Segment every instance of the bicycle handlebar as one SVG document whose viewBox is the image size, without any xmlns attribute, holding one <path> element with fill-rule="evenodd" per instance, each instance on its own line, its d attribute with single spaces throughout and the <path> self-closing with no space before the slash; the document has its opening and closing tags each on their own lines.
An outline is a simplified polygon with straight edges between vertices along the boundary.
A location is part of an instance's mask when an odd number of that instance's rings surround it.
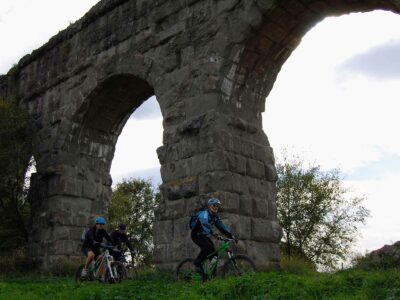
<svg viewBox="0 0 400 300">
<path fill-rule="evenodd" d="M 237 243 L 237 239 L 233 238 L 228 238 L 215 234 L 214 237 L 219 240 L 229 242 L 233 242 Z"/>
<path fill-rule="evenodd" d="M 105 243 L 100 243 L 99 246 L 100 247 L 104 249 L 113 250 L 111 251 L 122 252 L 118 249 L 114 247 L 116 246 L 109 245 L 103 244 Z"/>
</svg>

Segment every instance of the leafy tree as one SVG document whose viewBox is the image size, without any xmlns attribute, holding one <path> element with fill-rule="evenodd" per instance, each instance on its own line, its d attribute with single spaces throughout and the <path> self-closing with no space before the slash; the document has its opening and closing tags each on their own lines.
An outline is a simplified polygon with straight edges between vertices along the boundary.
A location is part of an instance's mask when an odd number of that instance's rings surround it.
<svg viewBox="0 0 400 300">
<path fill-rule="evenodd" d="M 28 231 L 30 219 L 30 204 L 27 200 L 26 193 L 27 193 L 26 172 L 32 163 L 30 159 L 31 155 L 31 141 L 27 129 L 28 115 L 26 111 L 15 104 L 0 98 L 0 217 L 2 221 L 0 223 L 0 253 L 8 250 L 12 250 L 16 247 L 27 244 L 28 238 Z"/>
<path fill-rule="evenodd" d="M 358 224 L 364 224 L 370 212 L 362 204 L 364 197 L 352 197 L 348 196 L 349 189 L 344 188 L 338 170 L 322 171 L 320 166 L 303 167 L 303 161 L 296 157 L 290 160 L 285 155 L 282 163 L 277 164 L 278 179 L 277 184 L 277 208 L 278 218 L 283 230 L 283 240 L 282 244 L 283 252 L 289 257 L 302 257 L 326 268 L 334 268 L 340 260 L 345 258 L 358 235 Z"/>
<path fill-rule="evenodd" d="M 153 188 L 150 182 L 143 179 L 133 179 L 133 178 L 117 184 L 113 192 L 112 198 L 109 207 L 109 212 L 110 224 L 113 228 L 117 228 L 119 223 L 125 223 L 127 227 L 126 231 L 136 250 L 135 263 L 147 266 L 151 265 L 153 246 L 153 236 L 152 231 L 154 220 L 154 212 L 160 202 L 160 193 Z"/>
</svg>

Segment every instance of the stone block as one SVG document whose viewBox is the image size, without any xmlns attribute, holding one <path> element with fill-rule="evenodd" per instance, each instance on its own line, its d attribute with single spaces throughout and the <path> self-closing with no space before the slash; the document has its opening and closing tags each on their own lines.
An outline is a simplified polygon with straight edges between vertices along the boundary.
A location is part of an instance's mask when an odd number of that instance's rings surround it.
<svg viewBox="0 0 400 300">
<path fill-rule="evenodd" d="M 191 158 L 192 162 L 192 175 L 194 176 L 198 176 L 198 175 L 206 172 L 207 170 L 207 165 L 208 153 L 203 153 L 196 155 Z"/>
<path fill-rule="evenodd" d="M 188 221 L 189 217 L 184 217 L 186 218 L 175 219 L 173 222 L 173 236 L 170 238 L 173 239 L 175 241 L 190 240 L 190 233 L 191 231 L 188 225 Z"/>
<path fill-rule="evenodd" d="M 268 271 L 275 270 L 279 269 L 280 251 L 278 243 L 272 243 L 252 241 L 243 241 L 245 245 L 246 249 L 246 253 L 254 262 L 258 271 Z"/>
<path fill-rule="evenodd" d="M 234 155 L 226 151 L 219 150 L 208 153 L 206 156 L 207 160 L 207 171 L 232 171 L 234 168 Z"/>
<path fill-rule="evenodd" d="M 233 173 L 220 171 L 221 172 L 208 172 L 204 174 L 200 174 L 198 182 L 199 186 L 199 194 L 203 194 L 210 193 L 221 190 L 224 191 L 230 191 L 232 188 L 232 183 L 230 180 L 232 176 L 232 174 Z"/>
<path fill-rule="evenodd" d="M 273 243 L 279 243 L 282 236 L 282 230 L 278 223 L 279 222 L 257 218 L 253 218 L 251 228 L 252 226 L 252 232 L 251 236 L 252 240 L 257 241 Z"/>
<path fill-rule="evenodd" d="M 60 205 L 63 210 L 71 212 L 74 212 L 78 214 L 86 214 L 90 212 L 90 208 L 91 206 L 92 200 L 84 198 L 80 198 L 61 196 L 57 196 L 52 198 L 51 197 L 51 202 L 56 202 Z"/>
<path fill-rule="evenodd" d="M 168 263 L 180 261 L 186 258 L 190 257 L 194 257 L 193 252 L 194 244 L 191 240 L 189 241 L 184 241 L 175 243 L 163 244 L 156 244 L 154 248 L 153 255 L 154 262 L 158 265 L 158 262 L 163 263 Z"/>
<path fill-rule="evenodd" d="M 197 178 L 190 176 L 178 179 L 161 185 L 160 189 L 163 197 L 171 201 L 183 198 L 189 198 L 197 195 Z"/>
<path fill-rule="evenodd" d="M 97 186 L 100 184 L 90 181 L 85 181 L 83 185 L 83 191 L 82 196 L 85 198 L 92 199 L 96 199 L 99 194 L 99 190 L 98 192 L 99 187 Z"/>
<path fill-rule="evenodd" d="M 207 200 L 212 197 L 216 197 L 220 199 L 222 206 L 221 211 L 225 212 L 234 213 L 239 213 L 239 206 L 240 202 L 239 199 L 239 195 L 235 193 L 225 192 L 220 192 L 216 194 L 209 194 L 209 195 L 206 200 Z"/>
<path fill-rule="evenodd" d="M 259 28 L 263 21 L 263 17 L 261 9 L 255 4 L 256 3 L 252 1 L 246 3 L 245 8 L 242 14 L 242 19 L 248 23 L 254 29 L 252 30 L 256 30 Z"/>
<path fill-rule="evenodd" d="M 71 239 L 76 241 L 80 241 L 80 239 L 82 235 L 83 232 L 89 227 L 89 223 L 87 221 L 87 223 L 80 227 L 73 227 L 69 228 L 69 232 L 70 236 Z"/>
<path fill-rule="evenodd" d="M 276 1 L 274 0 L 259 0 L 255 3 L 260 7 L 264 14 L 266 13 L 273 8 L 275 8 L 276 4 Z"/>
<path fill-rule="evenodd" d="M 166 244 L 170 242 L 173 236 L 173 221 L 171 220 L 166 220 L 164 221 L 156 221 L 154 224 L 153 230 L 154 234 L 154 243 L 155 245 L 162 244 Z"/>
<path fill-rule="evenodd" d="M 60 176 L 56 175 L 57 176 L 53 176 L 48 179 L 48 196 L 59 195 L 63 195 L 80 197 L 82 196 L 83 182 L 83 181 L 76 178 L 64 176 Z"/>
<path fill-rule="evenodd" d="M 91 215 L 104 215 L 104 214 L 107 210 L 107 202 L 100 199 L 96 200 L 94 200 L 92 201 L 91 210 Z"/>
<path fill-rule="evenodd" d="M 228 134 L 223 132 L 210 132 L 200 136 L 200 145 L 199 145 L 201 154 L 202 153 L 206 153 L 222 149 L 230 150 L 232 148 L 230 143 Z"/>
<path fill-rule="evenodd" d="M 267 164 L 269 165 L 265 165 L 265 179 L 268 181 L 272 182 L 276 182 L 278 178 L 278 177 L 275 165 L 271 164 Z"/>
<path fill-rule="evenodd" d="M 251 237 L 251 218 L 247 216 L 235 214 L 227 213 L 221 213 L 221 218 L 225 225 L 231 229 L 234 235 L 238 237 L 240 239 L 250 239 Z"/>
<path fill-rule="evenodd" d="M 182 138 L 178 148 L 179 158 L 182 159 L 186 159 L 191 157 L 195 155 L 199 152 L 199 148 L 198 143 L 199 145 L 199 139 L 195 136 L 190 136 L 188 137 Z"/>
<path fill-rule="evenodd" d="M 253 198 L 253 211 L 252 216 L 258 218 L 267 218 L 268 214 L 268 209 L 269 205 L 268 200 L 264 198 Z"/>
<path fill-rule="evenodd" d="M 56 240 L 68 240 L 70 237 L 70 228 L 66 226 L 55 226 L 53 230 L 52 237 Z"/>
<path fill-rule="evenodd" d="M 242 145 L 240 154 L 245 157 L 248 158 L 254 158 L 254 143 L 251 142 L 246 140 L 242 140 Z"/>
<path fill-rule="evenodd" d="M 73 246 L 73 244 L 68 240 L 56 240 L 54 243 L 54 245 L 52 251 L 53 254 L 62 255 L 70 255 L 74 253 Z"/>
<path fill-rule="evenodd" d="M 240 195 L 240 206 L 239 210 L 241 214 L 248 216 L 252 216 L 253 214 L 253 198 L 246 194 L 242 194 L 244 195 Z"/>
<path fill-rule="evenodd" d="M 264 164 L 256 160 L 251 159 L 247 159 L 246 164 L 246 175 L 249 176 L 256 178 L 263 179 L 265 179 L 265 168 Z"/>
<path fill-rule="evenodd" d="M 172 201 L 167 200 L 165 204 L 165 210 L 164 217 L 167 218 L 172 219 L 176 219 L 181 217 L 184 216 L 185 210 L 185 200 L 183 199 L 178 199 L 180 200 Z"/>
<path fill-rule="evenodd" d="M 186 216 L 188 218 L 196 211 L 203 207 L 205 204 L 209 197 L 203 195 L 204 197 L 197 196 L 185 199 L 184 198 L 185 204 L 185 209 L 184 216 Z"/>
<path fill-rule="evenodd" d="M 217 106 L 220 100 L 220 95 L 217 93 L 210 92 L 208 93 L 202 93 L 201 95 L 197 95 L 192 97 L 189 97 L 185 99 L 185 108 L 186 116 L 189 118 L 196 117 L 205 112 L 216 109 Z M 213 89 L 209 87 L 208 89 Z"/>
<path fill-rule="evenodd" d="M 242 175 L 245 175 L 246 173 L 246 158 L 240 155 L 235 155 L 234 158 L 235 162 L 234 163 L 234 167 L 235 165 L 234 171 Z"/>
</svg>

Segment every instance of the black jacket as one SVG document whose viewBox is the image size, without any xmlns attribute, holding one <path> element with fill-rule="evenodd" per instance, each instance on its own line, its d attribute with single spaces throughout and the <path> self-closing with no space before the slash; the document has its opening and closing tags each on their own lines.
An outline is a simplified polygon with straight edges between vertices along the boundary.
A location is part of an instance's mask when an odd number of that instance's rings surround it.
<svg viewBox="0 0 400 300">
<path fill-rule="evenodd" d="M 133 247 L 129 240 L 127 235 L 125 233 L 118 231 L 120 230 L 116 230 L 111 233 L 111 238 L 115 246 L 117 246 L 121 251 L 122 243 L 125 243 L 127 247 L 128 247 L 130 251 L 133 251 Z"/>
<path fill-rule="evenodd" d="M 104 238 L 113 245 L 115 245 L 114 244 L 111 238 L 106 231 L 107 230 L 102 229 L 98 229 L 94 226 L 88 230 L 85 235 L 85 239 L 83 243 L 82 247 L 90 248 L 92 249 L 95 247 L 99 244 L 103 242 L 103 238 Z"/>
</svg>

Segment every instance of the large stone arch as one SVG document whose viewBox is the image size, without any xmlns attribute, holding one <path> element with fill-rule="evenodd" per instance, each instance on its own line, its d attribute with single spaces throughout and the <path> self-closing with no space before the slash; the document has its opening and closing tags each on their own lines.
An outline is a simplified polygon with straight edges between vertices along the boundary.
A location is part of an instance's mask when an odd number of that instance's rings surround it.
<svg viewBox="0 0 400 300">
<path fill-rule="evenodd" d="M 220 197 L 224 204 L 223 218 L 241 240 L 237 247 L 254 258 L 259 268 L 270 268 L 279 266 L 279 243 L 281 231 L 276 218 L 276 175 L 273 151 L 262 128 L 261 114 L 264 110 L 264 104 L 281 67 L 309 28 L 328 16 L 382 9 L 400 12 L 399 1 L 376 0 L 356 1 L 290 0 L 284 1 L 262 0 L 200 0 L 176 1 L 102 0 L 80 20 L 51 39 L 48 43 L 24 58 L 5 75 L 0 77 L 0 96 L 16 99 L 19 104 L 28 108 L 35 142 L 33 151 L 37 164 L 37 172 L 33 179 L 31 194 L 34 204 L 34 223 L 30 248 L 32 257 L 39 259 L 45 269 L 60 258 L 79 258 L 78 241 L 82 230 L 96 214 L 105 213 L 111 190 L 110 166 L 117 137 L 129 114 L 149 96 L 155 93 L 163 115 L 163 144 L 157 151 L 161 165 L 162 187 L 162 205 L 156 213 L 154 261 L 159 268 L 172 268 L 184 256 L 193 256 L 198 250 L 190 240 L 187 220 L 190 212 L 212 195 Z"/>
</svg>

